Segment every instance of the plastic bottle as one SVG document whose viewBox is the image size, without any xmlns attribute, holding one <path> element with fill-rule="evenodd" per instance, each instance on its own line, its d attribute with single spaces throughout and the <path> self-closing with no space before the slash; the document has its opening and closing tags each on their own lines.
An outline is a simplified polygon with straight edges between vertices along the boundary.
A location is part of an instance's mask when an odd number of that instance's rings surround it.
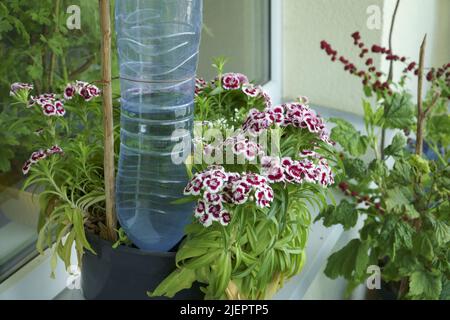
<svg viewBox="0 0 450 320">
<path fill-rule="evenodd" d="M 115 18 L 119 56 L 121 84 L 121 140 L 116 192 L 117 211 L 119 222 L 135 245 L 145 251 L 168 251 L 182 239 L 185 225 L 191 221 L 193 204 L 177 205 L 172 203 L 183 196 L 183 191 L 188 179 L 183 161 L 190 152 L 191 136 L 193 125 L 195 75 L 198 61 L 202 16 L 202 0 L 116 0 L 116 13 Z"/>
</svg>

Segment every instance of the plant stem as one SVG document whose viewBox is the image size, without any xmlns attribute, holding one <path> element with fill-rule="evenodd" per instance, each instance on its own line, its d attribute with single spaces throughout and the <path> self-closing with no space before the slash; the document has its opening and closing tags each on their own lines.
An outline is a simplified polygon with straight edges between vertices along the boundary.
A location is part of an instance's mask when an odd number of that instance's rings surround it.
<svg viewBox="0 0 450 320">
<path fill-rule="evenodd" d="M 407 292 L 408 290 L 408 281 L 409 281 L 407 277 L 405 277 L 401 279 L 400 286 L 397 299 L 398 300 L 402 299 Z"/>
<path fill-rule="evenodd" d="M 392 42 L 393 34 L 395 23 L 396 18 L 400 3 L 401 0 L 397 0 L 396 6 L 393 13 L 391 21 L 389 37 L 389 48 L 392 53 L 393 47 Z M 380 147 L 381 159 L 384 159 L 384 150 L 386 135 L 386 128 L 382 127 Z M 393 80 L 393 65 L 394 61 L 392 59 L 389 64 L 389 72 L 387 81 L 390 82 Z M 385 116 L 389 113 L 390 106 L 386 105 L 385 106 L 384 114 Z"/>
<path fill-rule="evenodd" d="M 426 43 L 427 36 L 425 34 L 420 50 L 418 76 L 417 104 L 417 115 L 418 119 L 417 119 L 416 142 L 416 148 L 415 153 L 420 156 L 422 155 L 423 145 L 423 139 L 424 123 L 426 116 L 423 107 L 422 92 L 423 94 L 423 82 L 424 62 Z"/>
<path fill-rule="evenodd" d="M 110 0 L 99 0 L 102 38 L 102 71 L 103 93 L 103 109 L 104 141 L 104 176 L 106 203 L 106 222 L 108 237 L 113 241 L 117 240 L 116 228 L 117 222 L 117 218 L 115 212 L 115 181 L 114 154 L 113 109 L 112 101 L 111 66 L 111 33 L 110 10 Z"/>
</svg>

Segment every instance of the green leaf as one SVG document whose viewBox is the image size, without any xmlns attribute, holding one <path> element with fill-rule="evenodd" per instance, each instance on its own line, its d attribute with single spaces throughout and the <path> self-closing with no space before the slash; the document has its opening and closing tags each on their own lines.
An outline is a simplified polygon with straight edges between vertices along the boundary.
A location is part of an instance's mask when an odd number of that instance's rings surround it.
<svg viewBox="0 0 450 320">
<path fill-rule="evenodd" d="M 194 270 L 208 265 L 212 263 L 219 256 L 221 252 L 217 250 L 212 250 L 214 251 L 210 251 L 202 256 L 193 258 L 183 264 L 183 268 L 188 268 Z"/>
<path fill-rule="evenodd" d="M 342 224 L 345 230 L 347 230 L 355 226 L 357 222 L 358 218 L 358 212 L 354 205 L 350 203 L 345 199 L 340 202 L 339 206 L 335 206 L 331 205 L 321 212 L 316 219 L 316 221 L 323 217 L 323 222 L 324 226 L 329 227 L 338 224 Z"/>
<path fill-rule="evenodd" d="M 199 197 L 192 196 L 188 196 L 186 197 L 185 197 L 172 201 L 171 204 L 178 205 L 180 205 L 194 202 Z"/>
<path fill-rule="evenodd" d="M 393 183 L 395 184 L 404 185 L 409 184 L 411 175 L 411 165 L 404 159 L 397 159 L 395 163 L 393 169 L 390 174 L 390 178 L 391 178 Z"/>
<path fill-rule="evenodd" d="M 430 239 L 427 234 L 423 233 L 417 233 L 413 239 L 413 245 L 414 251 L 429 260 L 433 260 L 434 254 L 433 246 Z"/>
<path fill-rule="evenodd" d="M 385 155 L 395 157 L 399 157 L 402 155 L 406 145 L 406 139 L 402 133 L 397 133 L 394 137 L 392 143 L 386 148 L 385 149 Z"/>
<path fill-rule="evenodd" d="M 414 107 L 411 99 L 411 95 L 404 93 L 394 93 L 394 95 L 388 99 L 387 103 L 388 107 L 384 118 L 384 127 L 387 128 L 398 129 L 402 129 L 411 127 L 414 123 L 415 119 L 414 112 Z"/>
<path fill-rule="evenodd" d="M 367 136 L 362 136 L 359 131 L 356 130 L 353 125 L 345 120 L 336 118 L 332 118 L 329 120 L 337 125 L 333 128 L 331 132 L 331 138 L 342 146 L 347 152 L 353 156 L 360 156 L 365 154 L 367 149 L 368 144 L 368 140 Z"/>
<path fill-rule="evenodd" d="M 450 240 L 450 228 L 446 222 L 440 220 L 436 220 L 434 224 L 434 233 L 439 246 L 441 246 L 449 242 Z"/>
<path fill-rule="evenodd" d="M 364 100 L 363 102 L 364 116 L 364 120 L 366 124 L 374 125 L 374 113 L 371 105 L 369 101 Z"/>
<path fill-rule="evenodd" d="M 217 269 L 217 276 L 215 286 L 216 296 L 220 297 L 225 291 L 229 283 L 231 276 L 232 266 L 231 257 L 228 252 L 223 252 L 219 260 L 219 264 L 216 265 Z"/>
<path fill-rule="evenodd" d="M 193 283 L 196 279 L 196 275 L 195 270 L 185 268 L 181 268 L 176 270 L 163 280 L 153 292 L 147 292 L 149 297 L 158 297 L 165 296 L 171 298 L 175 297 L 175 294 L 182 290 L 191 288 Z"/>
<path fill-rule="evenodd" d="M 383 161 L 375 159 L 369 165 L 369 170 L 371 171 L 372 175 L 373 178 L 376 179 L 383 178 L 387 176 L 389 171 L 385 161 Z"/>
<path fill-rule="evenodd" d="M 359 180 L 361 180 L 367 177 L 367 167 L 365 163 L 361 159 L 357 158 L 345 158 L 343 159 L 343 163 L 345 170 L 345 172 L 348 178 L 353 178 Z"/>
<path fill-rule="evenodd" d="M 412 297 L 422 299 L 438 299 L 441 293 L 442 289 L 442 285 L 441 278 L 440 274 L 423 271 L 416 271 L 411 275 L 409 285 L 410 288 L 409 293 Z"/>
<path fill-rule="evenodd" d="M 367 265 L 369 261 L 369 242 L 363 242 L 359 239 L 353 239 L 344 247 L 340 250 L 334 253 L 329 257 L 325 271 L 326 276 L 332 279 L 336 279 L 337 277 L 342 276 L 348 279 L 363 281 L 366 273 Z"/>
<path fill-rule="evenodd" d="M 370 97 L 372 97 L 372 88 L 369 86 L 364 86 L 363 89 L 365 96 L 369 98 Z"/>
<path fill-rule="evenodd" d="M 404 214 L 408 215 L 412 219 L 418 218 L 420 215 L 414 207 L 411 202 L 407 197 L 408 193 L 408 189 L 403 187 L 397 187 L 386 191 L 387 195 L 385 199 L 386 208 L 388 212 L 394 212 L 400 214 Z"/>
<path fill-rule="evenodd" d="M 414 230 L 408 223 L 403 221 L 398 215 L 386 215 L 382 228 L 378 237 L 379 246 L 384 248 L 385 254 L 389 256 L 395 261 L 397 255 L 397 251 L 404 249 L 411 249 L 413 245 L 412 244 L 412 237 Z"/>
<path fill-rule="evenodd" d="M 82 246 L 88 250 L 95 255 L 96 254 L 86 238 L 84 226 L 83 216 L 80 210 L 74 210 L 72 214 L 72 221 L 73 225 L 76 235 L 76 241 L 82 244 Z"/>
</svg>

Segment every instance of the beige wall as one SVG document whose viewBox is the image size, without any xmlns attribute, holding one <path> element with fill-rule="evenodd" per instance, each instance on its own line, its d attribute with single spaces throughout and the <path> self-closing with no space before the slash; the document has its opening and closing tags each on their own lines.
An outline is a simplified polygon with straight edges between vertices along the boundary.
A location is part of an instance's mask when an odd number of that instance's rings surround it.
<svg viewBox="0 0 450 320">
<path fill-rule="evenodd" d="M 291 100 L 300 94 L 309 96 L 313 104 L 361 114 L 361 105 L 362 93 L 360 81 L 344 72 L 342 64 L 332 63 L 319 46 L 320 40 L 328 40 L 341 53 L 359 62 L 357 55 L 360 51 L 354 47 L 350 34 L 358 29 L 368 44 L 381 43 L 387 46 L 388 31 L 395 0 L 283 0 L 283 30 L 284 36 L 283 70 L 283 100 Z M 424 33 L 428 33 L 429 41 L 427 65 L 440 65 L 450 59 L 450 0 L 402 0 L 394 37 L 395 50 L 417 59 L 419 45 Z M 367 25 L 367 8 L 371 5 L 378 5 L 382 11 L 382 24 L 380 30 L 368 30 Z M 374 63 L 387 72 L 387 64 L 377 59 Z"/>
<path fill-rule="evenodd" d="M 439 67 L 450 61 L 450 0 L 402 0 L 397 16 L 396 25 L 393 36 L 394 50 L 415 60 L 418 61 L 419 51 L 420 45 L 425 34 L 427 34 L 427 46 L 425 63 L 427 67 Z M 385 15 L 391 16 L 394 9 L 394 1 L 390 0 L 386 2 L 385 11 Z M 417 90 L 417 84 L 415 80 L 408 83 L 409 89 L 415 94 Z M 394 72 L 398 76 L 402 70 L 401 66 L 397 65 Z M 388 38 L 388 31 L 385 27 L 383 38 L 386 43 Z M 382 65 L 386 69 L 389 64 L 385 63 Z"/>
</svg>

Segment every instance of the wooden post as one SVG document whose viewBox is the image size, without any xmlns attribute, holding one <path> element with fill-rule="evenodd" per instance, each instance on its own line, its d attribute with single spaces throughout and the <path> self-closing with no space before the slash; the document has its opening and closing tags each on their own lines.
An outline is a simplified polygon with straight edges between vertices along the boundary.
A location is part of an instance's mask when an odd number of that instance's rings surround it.
<svg viewBox="0 0 450 320">
<path fill-rule="evenodd" d="M 417 120 L 416 143 L 416 154 L 420 156 L 422 155 L 423 145 L 423 134 L 424 128 L 425 114 L 423 106 L 423 85 L 424 67 L 424 63 L 426 44 L 427 37 L 426 34 L 420 48 L 419 62 L 418 71 L 418 89 L 417 96 L 418 94 L 417 101 Z"/>
<path fill-rule="evenodd" d="M 103 102 L 104 115 L 103 119 L 104 131 L 104 178 L 106 201 L 106 223 L 109 240 L 115 241 L 117 237 L 116 229 L 117 219 L 115 212 L 115 179 L 114 156 L 114 143 L 113 120 L 112 90 L 111 61 L 111 33 L 110 0 L 99 0 L 102 41 L 101 51 L 102 63 Z"/>
</svg>

